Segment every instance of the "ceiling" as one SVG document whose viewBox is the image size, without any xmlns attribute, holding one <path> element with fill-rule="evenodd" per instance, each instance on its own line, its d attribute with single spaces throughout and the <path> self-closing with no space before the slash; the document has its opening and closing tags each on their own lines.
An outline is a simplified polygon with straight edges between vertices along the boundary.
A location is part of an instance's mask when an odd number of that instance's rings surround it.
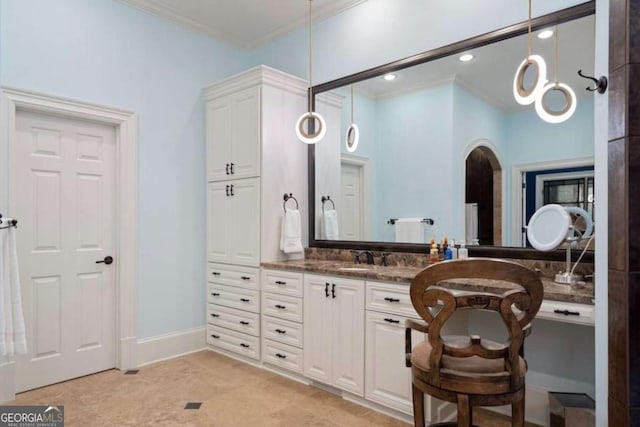
<svg viewBox="0 0 640 427">
<path fill-rule="evenodd" d="M 246 49 L 253 49 L 279 36 L 308 25 L 309 2 L 304 0 L 119 0 L 125 3 L 138 8 L 189 26 L 196 30 Z M 313 21 L 321 20 L 337 14 L 367 0 L 313 0 Z"/>
<path fill-rule="evenodd" d="M 459 54 L 432 61 L 397 72 L 397 80 L 388 82 L 379 77 L 358 83 L 354 86 L 354 90 L 376 98 L 390 97 L 422 88 L 437 86 L 446 82 L 455 82 L 473 94 L 504 111 L 511 112 L 531 109 L 533 106 L 521 106 L 515 102 L 512 89 L 515 72 L 527 53 L 527 36 L 524 35 L 468 51 L 476 56 L 470 62 L 459 62 Z M 577 72 L 580 68 L 586 75 L 593 75 L 595 56 L 594 52 L 595 34 L 595 18 L 594 15 L 565 23 L 558 27 L 559 64 L 558 73 L 558 80 L 567 84 L 575 91 L 578 98 L 593 95 L 585 90 L 590 82 L 578 76 Z M 549 81 L 554 81 L 554 37 L 543 40 L 536 38 L 537 31 L 532 39 L 532 53 L 542 55 L 547 64 L 547 77 Z"/>
</svg>

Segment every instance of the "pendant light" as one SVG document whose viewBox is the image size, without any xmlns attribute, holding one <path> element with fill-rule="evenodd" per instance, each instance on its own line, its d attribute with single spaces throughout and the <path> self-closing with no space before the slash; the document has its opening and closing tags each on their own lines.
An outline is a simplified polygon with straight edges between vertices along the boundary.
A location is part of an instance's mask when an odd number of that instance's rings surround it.
<svg viewBox="0 0 640 427">
<path fill-rule="evenodd" d="M 352 153 L 356 151 L 359 141 L 359 127 L 354 122 L 354 116 L 353 112 L 354 108 L 354 102 L 353 85 L 350 86 L 351 96 L 351 120 L 350 124 L 347 129 L 345 135 L 345 142 L 347 151 Z"/>
<path fill-rule="evenodd" d="M 540 55 L 531 55 L 531 45 L 532 5 L 532 0 L 529 0 L 529 5 L 528 34 L 527 38 L 528 50 L 528 55 L 519 66 L 515 74 L 513 85 L 513 93 L 516 101 L 522 105 L 529 105 L 535 102 L 541 93 L 547 81 L 546 76 L 546 64 L 544 60 Z M 527 70 L 534 65 L 536 70 L 535 77 L 535 84 L 528 91 L 524 86 L 524 80 Z"/>
<path fill-rule="evenodd" d="M 563 122 L 569 119 L 575 112 L 577 105 L 575 92 L 566 84 L 558 82 L 558 65 L 559 61 L 558 48 L 558 28 L 556 25 L 555 36 L 555 53 L 554 76 L 554 81 L 544 87 L 540 95 L 535 102 L 535 109 L 540 118 L 549 123 L 555 124 Z M 553 91 L 561 93 L 564 98 L 564 106 L 559 110 L 552 110 L 545 100 L 545 96 Z"/>
<path fill-rule="evenodd" d="M 299 117 L 296 124 L 296 134 L 300 141 L 307 144 L 314 144 L 321 140 L 326 133 L 326 123 L 323 117 L 319 114 L 312 111 L 312 101 L 313 97 L 312 86 L 312 0 L 309 0 L 309 70 L 308 111 Z M 308 130 L 312 122 L 313 124 L 312 131 Z"/>
</svg>

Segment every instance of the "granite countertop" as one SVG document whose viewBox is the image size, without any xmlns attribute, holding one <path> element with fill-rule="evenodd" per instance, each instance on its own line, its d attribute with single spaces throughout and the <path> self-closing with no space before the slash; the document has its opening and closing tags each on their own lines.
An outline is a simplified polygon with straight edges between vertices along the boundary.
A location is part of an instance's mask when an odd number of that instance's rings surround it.
<svg viewBox="0 0 640 427">
<path fill-rule="evenodd" d="M 389 282 L 395 282 L 408 285 L 423 268 L 411 266 L 387 266 L 356 264 L 341 261 L 323 260 L 293 260 L 289 261 L 264 262 L 260 265 L 266 268 L 341 276 L 351 278 Z M 594 290 L 592 281 L 582 286 L 569 286 L 556 284 L 550 279 L 543 276 L 544 296 L 545 300 L 568 302 L 593 305 Z M 485 279 L 453 280 L 442 285 L 453 289 L 463 291 L 487 292 L 500 293 L 505 289 L 513 286 L 509 283 Z"/>
</svg>

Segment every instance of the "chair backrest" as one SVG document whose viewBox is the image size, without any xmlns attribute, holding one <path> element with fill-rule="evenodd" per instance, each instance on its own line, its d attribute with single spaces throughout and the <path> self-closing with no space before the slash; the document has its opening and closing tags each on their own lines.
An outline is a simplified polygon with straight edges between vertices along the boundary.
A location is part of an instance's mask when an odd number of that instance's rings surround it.
<svg viewBox="0 0 640 427">
<path fill-rule="evenodd" d="M 429 362 L 429 374 L 433 384 L 439 384 L 442 355 L 461 358 L 477 356 L 487 359 L 495 359 L 504 358 L 506 371 L 510 372 L 512 381 L 517 381 L 525 373 L 520 370 L 519 355 L 525 335 L 540 307 L 544 292 L 542 283 L 536 272 L 520 264 L 510 261 L 486 258 L 470 258 L 442 262 L 428 266 L 419 273 L 411 283 L 410 294 L 412 303 L 416 311 L 428 324 L 428 338 L 432 349 Z M 506 325 L 509 338 L 507 342 L 498 346 L 485 346 L 479 336 L 473 336 L 458 342 L 448 341 L 441 336 L 441 328 L 457 309 L 477 309 L 497 311 Z M 503 294 L 483 293 L 463 294 L 455 296 L 449 289 L 436 285 L 441 282 L 455 279 L 488 279 L 509 282 L 518 286 L 507 287 Z M 435 315 L 430 308 L 435 312 L 438 307 L 442 307 Z"/>
</svg>

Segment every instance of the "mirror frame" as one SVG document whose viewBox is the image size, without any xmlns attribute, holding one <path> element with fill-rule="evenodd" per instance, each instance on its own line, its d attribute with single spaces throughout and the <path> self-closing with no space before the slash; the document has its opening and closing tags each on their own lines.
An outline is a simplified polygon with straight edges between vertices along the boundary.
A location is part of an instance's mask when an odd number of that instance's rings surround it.
<svg viewBox="0 0 640 427">
<path fill-rule="evenodd" d="M 312 97 L 312 105 L 315 111 L 315 96 L 321 93 L 396 71 L 445 57 L 528 33 L 528 20 L 506 27 L 405 58 L 311 87 L 308 95 Z M 387 242 L 331 240 L 317 240 L 315 234 L 316 223 L 315 212 L 315 143 L 308 146 L 308 191 L 309 247 L 337 249 L 360 249 L 378 251 L 428 253 L 429 244 L 418 244 Z M 470 256 L 485 257 L 529 259 L 557 261 L 564 261 L 567 253 L 562 249 L 546 252 L 526 248 L 499 246 L 467 246 Z M 595 14 L 596 9 L 595 0 L 590 1 L 535 18 L 531 22 L 532 32 L 542 28 L 574 20 Z M 587 250 L 582 258 L 584 262 L 594 263 L 594 250 Z M 573 251 L 572 256 L 574 261 L 579 257 L 579 251 Z"/>
</svg>

